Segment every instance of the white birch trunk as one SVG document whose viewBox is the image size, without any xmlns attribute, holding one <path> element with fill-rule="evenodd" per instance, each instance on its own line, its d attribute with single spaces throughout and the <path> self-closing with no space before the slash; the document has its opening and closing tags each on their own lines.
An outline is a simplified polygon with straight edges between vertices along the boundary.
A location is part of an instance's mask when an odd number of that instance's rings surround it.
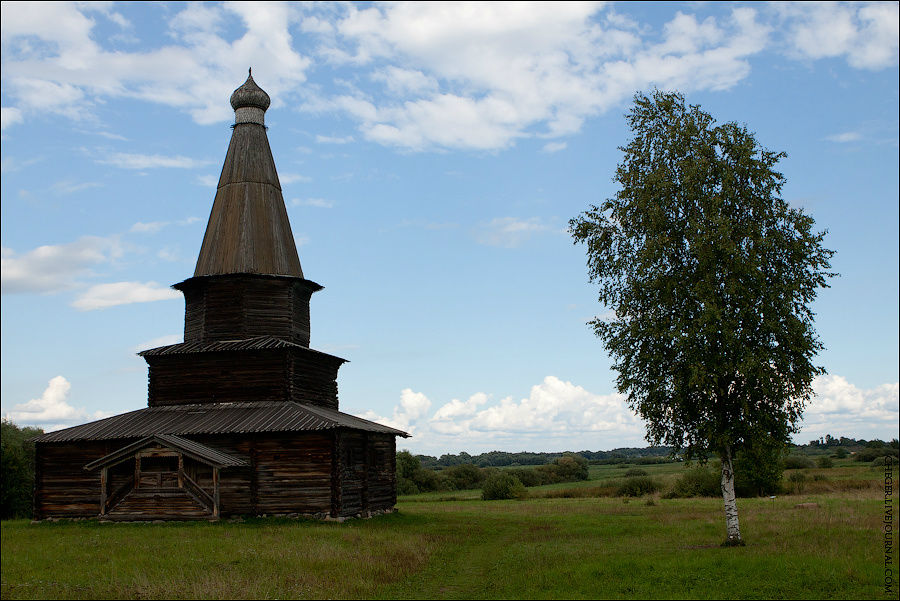
<svg viewBox="0 0 900 601">
<path fill-rule="evenodd" d="M 734 473 L 730 446 L 721 455 L 722 470 L 721 487 L 724 503 L 727 534 L 727 539 L 724 544 L 729 546 L 734 545 L 743 545 L 740 533 L 734 483 Z"/>
</svg>

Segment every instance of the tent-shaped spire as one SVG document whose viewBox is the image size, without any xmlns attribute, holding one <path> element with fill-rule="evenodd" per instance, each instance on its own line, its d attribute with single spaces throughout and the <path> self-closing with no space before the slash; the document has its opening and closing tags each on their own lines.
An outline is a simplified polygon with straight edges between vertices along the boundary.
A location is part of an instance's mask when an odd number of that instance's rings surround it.
<svg viewBox="0 0 900 601">
<path fill-rule="evenodd" d="M 244 84 L 235 90 L 230 100 L 235 112 L 235 125 L 218 185 L 215 198 L 194 274 L 200 276 L 247 273 L 303 277 L 302 270 L 284 203 L 282 193 L 264 123 L 264 114 L 270 103 L 269 96 L 258 86 L 250 74 Z"/>
</svg>

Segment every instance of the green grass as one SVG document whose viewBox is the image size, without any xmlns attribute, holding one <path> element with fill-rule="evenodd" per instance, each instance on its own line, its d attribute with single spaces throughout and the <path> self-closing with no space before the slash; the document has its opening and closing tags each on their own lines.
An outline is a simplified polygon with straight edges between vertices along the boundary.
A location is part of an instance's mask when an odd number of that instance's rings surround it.
<svg viewBox="0 0 900 601">
<path fill-rule="evenodd" d="M 723 549 L 724 521 L 720 499 L 533 498 L 523 501 L 438 500 L 440 496 L 418 495 L 415 502 L 401 501 L 396 514 L 342 523 L 261 519 L 238 523 L 102 524 L 92 521 L 31 524 L 27 520 L 2 523 L 2 598 L 543 598 L 883 598 L 881 530 L 883 499 L 876 490 L 866 490 L 739 500 L 741 524 L 747 547 Z M 818 509 L 795 508 L 801 502 L 818 502 Z"/>
</svg>

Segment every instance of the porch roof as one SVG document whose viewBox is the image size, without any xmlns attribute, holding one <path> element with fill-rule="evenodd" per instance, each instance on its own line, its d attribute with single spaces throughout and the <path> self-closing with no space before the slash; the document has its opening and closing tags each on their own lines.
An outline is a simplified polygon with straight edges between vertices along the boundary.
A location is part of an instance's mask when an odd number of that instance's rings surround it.
<svg viewBox="0 0 900 601">
<path fill-rule="evenodd" d="M 198 442 L 170 434 L 156 434 L 144 438 L 121 448 L 107 455 L 85 465 L 84 469 L 88 471 L 113 464 L 146 447 L 156 443 L 180 452 L 198 461 L 217 468 L 244 466 L 248 465 L 248 460 L 228 454 Z"/>
</svg>

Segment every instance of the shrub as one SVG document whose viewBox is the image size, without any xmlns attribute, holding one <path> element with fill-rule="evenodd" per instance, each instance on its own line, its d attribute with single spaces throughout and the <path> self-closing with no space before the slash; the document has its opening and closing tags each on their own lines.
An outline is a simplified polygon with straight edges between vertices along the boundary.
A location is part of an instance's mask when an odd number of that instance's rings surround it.
<svg viewBox="0 0 900 601">
<path fill-rule="evenodd" d="M 660 488 L 659 483 L 652 478 L 645 476 L 638 476 L 634 477 L 628 478 L 617 488 L 616 496 L 637 497 L 657 492 Z"/>
<path fill-rule="evenodd" d="M 799 494 L 802 494 L 803 490 L 803 485 L 807 478 L 804 472 L 792 472 L 789 477 L 789 481 L 792 483 Z"/>
<path fill-rule="evenodd" d="M 461 464 L 447 468 L 441 472 L 452 484 L 453 488 L 460 490 L 474 489 L 480 487 L 485 478 L 485 476 L 481 469 L 472 464 Z"/>
<path fill-rule="evenodd" d="M 625 477 L 635 477 L 646 476 L 648 475 L 646 471 L 640 468 L 631 468 L 626 471 Z"/>
<path fill-rule="evenodd" d="M 520 498 L 527 496 L 527 492 L 524 486 L 518 478 L 511 474 L 503 472 L 490 476 L 484 483 L 482 493 L 482 500 L 494 500 Z"/>
<path fill-rule="evenodd" d="M 784 463 L 782 459 L 785 448 L 782 443 L 769 440 L 755 441 L 737 453 L 734 460 L 735 484 L 736 495 L 740 497 L 766 496 L 779 492 L 780 483 L 784 469 Z"/>
<path fill-rule="evenodd" d="M 816 459 L 816 465 L 820 468 L 833 468 L 834 464 L 833 460 L 827 456 L 823 456 Z"/>
<path fill-rule="evenodd" d="M 672 496 L 677 497 L 715 497 L 721 495 L 721 485 L 720 476 L 708 466 L 699 465 L 688 470 L 679 477 L 676 481 L 672 491 Z"/>
<path fill-rule="evenodd" d="M 872 467 L 882 467 L 886 465 L 889 460 L 888 457 L 891 457 L 888 455 L 884 455 L 886 456 L 882 456 L 875 458 L 872 462 Z M 898 462 L 895 458 L 892 461 L 894 465 Z"/>
<path fill-rule="evenodd" d="M 22 428 L 3 418 L 0 434 L 0 445 L 2 447 L 2 474 L 0 481 L 0 497 L 2 497 L 2 519 L 29 517 L 32 513 L 32 494 L 34 482 L 34 444 L 29 440 L 43 431 L 39 429 L 26 427 Z"/>
<path fill-rule="evenodd" d="M 846 449 L 842 448 L 838 447 L 840 448 L 837 448 L 833 456 L 838 459 L 843 459 L 847 457 L 848 453 Z"/>
<path fill-rule="evenodd" d="M 814 465 L 811 459 L 807 457 L 798 455 L 790 455 L 784 459 L 784 468 L 790 470 L 812 468 Z"/>
<path fill-rule="evenodd" d="M 856 452 L 853 456 L 853 461 L 870 462 L 880 457 L 889 456 L 896 458 L 898 457 L 898 450 L 885 446 L 878 448 L 867 448 Z"/>
<path fill-rule="evenodd" d="M 539 486 L 543 484 L 542 475 L 537 469 L 529 468 L 510 469 L 506 472 L 518 478 L 523 485 L 527 487 Z"/>
</svg>

